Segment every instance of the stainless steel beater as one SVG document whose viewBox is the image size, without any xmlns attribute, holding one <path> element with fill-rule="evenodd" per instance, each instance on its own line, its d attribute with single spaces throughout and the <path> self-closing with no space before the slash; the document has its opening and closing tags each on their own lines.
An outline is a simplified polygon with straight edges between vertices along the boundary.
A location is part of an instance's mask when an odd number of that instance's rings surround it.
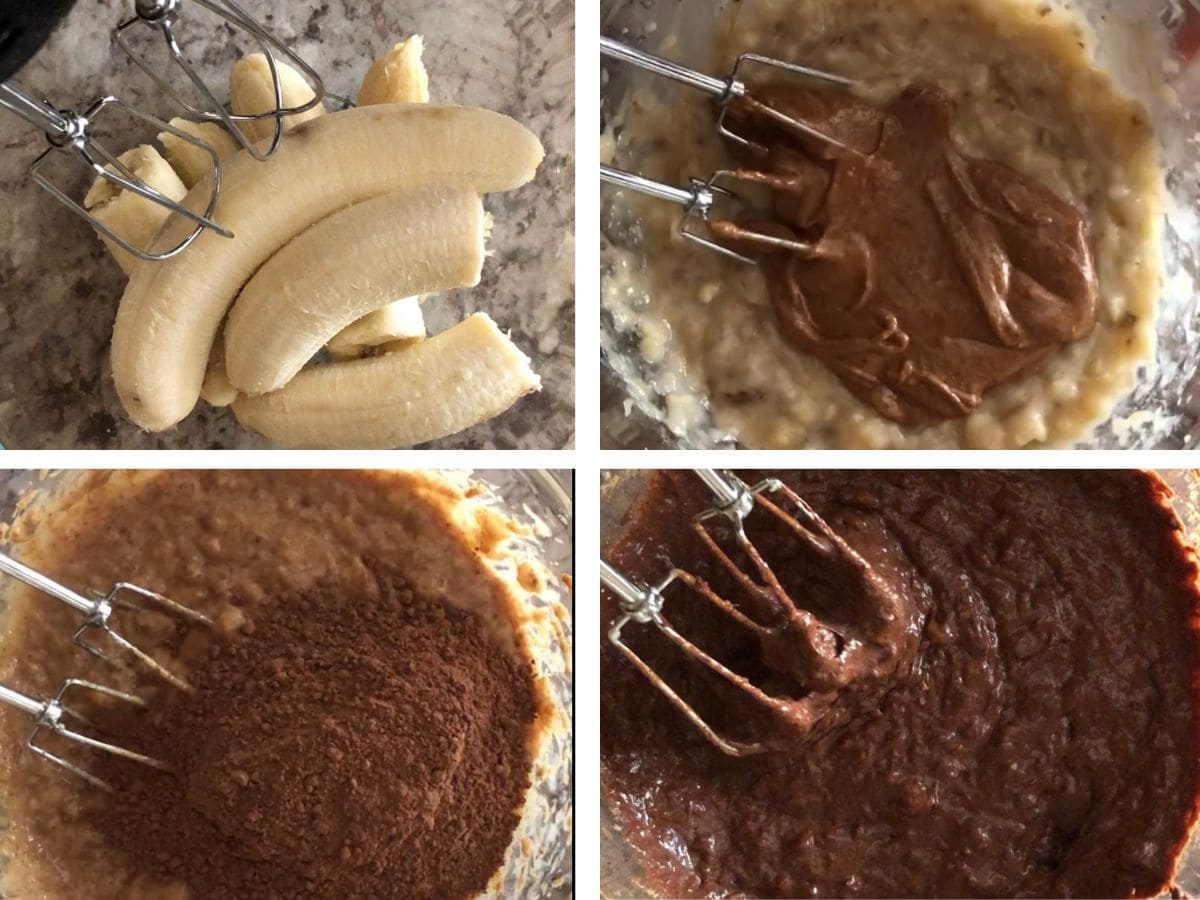
<svg viewBox="0 0 1200 900">
<path fill-rule="evenodd" d="M 187 683 L 148 653 L 133 643 L 113 627 L 112 617 L 120 609 L 132 614 L 151 612 L 166 615 L 186 623 L 208 627 L 213 623 L 208 617 L 156 592 L 128 582 L 117 583 L 107 595 L 83 596 L 6 554 L 0 552 L 0 572 L 14 577 L 33 588 L 67 604 L 83 618 L 73 637 L 74 641 L 84 650 L 115 665 L 118 660 L 92 641 L 89 636 L 100 633 L 150 671 L 176 688 L 187 690 Z"/>
<path fill-rule="evenodd" d="M 108 594 L 85 597 L 6 554 L 0 552 L 0 572 L 13 576 L 24 583 L 65 603 L 82 616 L 82 623 L 72 636 L 78 645 L 95 656 L 115 664 L 120 662 L 88 638 L 98 631 L 155 675 L 174 687 L 187 690 L 188 683 L 113 628 L 112 617 L 117 610 L 161 613 L 194 625 L 211 626 L 210 618 L 156 592 L 128 582 L 117 583 Z M 38 698 L 0 684 L 0 702 L 21 710 L 34 718 L 35 726 L 25 745 L 40 757 L 73 773 L 99 788 L 111 789 L 106 782 L 47 748 L 38 740 L 47 731 L 84 746 L 159 769 L 168 768 L 161 761 L 82 732 L 80 726 L 95 729 L 93 723 L 66 703 L 66 694 L 84 692 L 136 706 L 145 706 L 140 697 L 87 680 L 72 678 L 66 681 L 54 697 L 47 699 Z"/>
<path fill-rule="evenodd" d="M 168 770 L 169 766 L 157 759 L 89 735 L 78 729 L 82 727 L 96 728 L 87 718 L 67 705 L 64 699 L 68 692 L 88 691 L 97 695 L 140 707 L 145 705 L 137 696 L 82 679 L 68 679 L 52 699 L 40 699 L 0 684 L 0 702 L 27 713 L 35 721 L 35 727 L 26 742 L 26 747 L 48 762 L 63 768 L 98 788 L 111 792 L 111 785 L 80 766 L 55 753 L 39 742 L 39 738 L 47 731 L 84 746 L 126 759 L 139 764 L 162 770 Z"/>
<path fill-rule="evenodd" d="M 131 254 L 148 261 L 160 261 L 182 253 L 206 228 L 229 239 L 234 235 L 213 219 L 220 192 L 221 163 L 213 146 L 113 96 L 104 96 L 81 113 L 56 107 L 47 100 L 9 78 L 33 56 L 77 0 L 46 0 L 45 6 L 20 0 L 0 0 L 0 77 L 9 79 L 0 83 L 0 108 L 9 110 L 45 132 L 50 145 L 30 166 L 30 175 L 40 188 Z M 233 0 L 133 0 L 134 16 L 117 26 L 113 39 L 154 82 L 196 119 L 219 123 L 256 159 L 266 160 L 278 149 L 283 133 L 283 120 L 288 116 L 307 111 L 323 101 L 326 92 L 320 75 Z M 177 29 L 185 4 L 190 2 L 215 14 L 235 31 L 247 34 L 258 44 L 266 58 L 273 80 L 276 109 L 257 115 L 236 115 L 226 109 L 188 60 L 178 38 Z M 94 121 L 108 110 L 118 111 L 202 149 L 213 159 L 213 173 L 208 198 L 201 213 L 193 212 L 137 177 L 94 137 Z M 154 253 L 135 246 L 118 235 L 50 180 L 44 169 L 57 152 L 81 158 L 94 175 L 185 217 L 196 226 L 178 243 Z M 173 66 L 181 70 L 203 100 L 203 107 L 188 102 L 134 45 L 133 32 L 142 27 L 162 36 Z M 314 97 L 302 106 L 284 108 L 277 58 L 281 56 L 302 74 L 314 89 Z M 275 122 L 272 138 L 260 147 L 246 137 L 236 123 L 270 118 Z"/>
<path fill-rule="evenodd" d="M 601 559 L 601 581 L 618 599 L 621 612 L 608 631 L 608 640 L 716 747 L 732 757 L 744 757 L 771 751 L 772 745 L 767 741 L 743 742 L 723 736 L 624 641 L 623 632 L 628 624 L 651 624 L 689 657 L 781 719 L 803 728 L 813 725 L 825 710 L 825 701 L 812 697 L 792 699 L 767 693 L 680 633 L 664 614 L 666 590 L 679 583 L 757 638 L 766 656 L 772 642 L 785 635 L 801 641 L 784 649 L 803 648 L 836 663 L 849 641 L 795 603 L 746 532 L 745 520 L 758 508 L 785 525 L 801 542 L 826 557 L 836 556 L 865 573 L 870 570 L 866 563 L 802 498 L 777 479 L 766 479 L 750 487 L 733 475 L 702 469 L 695 471 L 714 495 L 715 505 L 693 517 L 692 526 L 719 564 L 745 590 L 742 607 L 717 594 L 704 580 L 685 570 L 674 567 L 658 585 L 643 585 L 631 580 Z M 752 576 L 723 549 L 706 525 L 717 519 L 728 524 L 738 547 L 749 562 Z"/>
<path fill-rule="evenodd" d="M 738 179 L 738 174 L 732 170 L 721 170 L 706 180 L 693 178 L 689 188 L 677 187 L 601 164 L 600 174 L 601 182 L 629 189 L 641 194 L 675 203 L 683 207 L 684 213 L 679 222 L 679 233 L 684 238 L 727 257 L 749 265 L 758 265 L 759 261 L 721 244 L 711 236 L 711 223 L 718 203 L 745 205 L 745 199 L 735 191 L 720 184 Z M 772 248 L 797 253 L 810 253 L 814 246 L 810 243 L 743 229 L 740 236 L 744 240 Z M 738 213 L 731 209 L 727 218 L 739 218 Z"/>
<path fill-rule="evenodd" d="M 700 90 L 715 98 L 719 108 L 717 128 L 723 138 L 743 148 L 757 148 L 757 144 L 729 128 L 728 115 L 734 101 L 753 98 L 750 89 L 742 76 L 747 67 L 760 66 L 790 76 L 814 79 L 844 87 L 854 86 L 853 80 L 835 74 L 753 53 L 741 54 L 729 75 L 717 77 L 702 73 L 661 57 L 631 47 L 608 37 L 600 36 L 602 55 Z M 733 250 L 714 240 L 709 229 L 714 207 L 721 200 L 745 203 L 745 199 L 729 187 L 730 182 L 744 180 L 735 170 L 721 170 L 706 179 L 692 178 L 687 188 L 662 183 L 602 164 L 600 175 L 601 181 L 681 205 L 685 209 L 680 224 L 680 234 L 686 239 L 740 262 L 756 265 L 757 260 Z M 849 153 L 857 152 L 840 141 L 803 121 L 787 115 L 759 101 L 753 101 L 755 110 L 779 124 Z M 812 244 L 743 229 L 738 239 L 778 249 L 802 253 L 811 252 Z"/>
</svg>

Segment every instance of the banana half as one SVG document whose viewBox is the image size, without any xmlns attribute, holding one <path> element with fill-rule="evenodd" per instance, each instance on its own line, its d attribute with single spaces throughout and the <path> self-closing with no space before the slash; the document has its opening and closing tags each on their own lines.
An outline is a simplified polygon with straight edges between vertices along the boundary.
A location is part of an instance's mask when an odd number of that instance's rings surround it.
<svg viewBox="0 0 1200 900">
<path fill-rule="evenodd" d="M 502 413 L 522 397 L 541 388 L 528 359 L 486 314 L 476 313 L 442 334 L 378 357 L 334 363 L 304 370 L 280 391 L 255 397 L 238 397 L 232 408 L 241 423 L 283 447 L 316 449 L 387 449 L 412 446 L 452 434 Z"/>
<path fill-rule="evenodd" d="M 225 356 L 227 376 L 241 392 L 253 395 L 281 389 L 326 343 L 348 325 L 399 297 L 478 285 L 485 256 L 485 216 L 480 196 L 468 187 L 431 187 L 398 191 L 350 206 L 315 224 L 270 258 L 247 284 L 232 307 L 225 325 Z"/>
</svg>

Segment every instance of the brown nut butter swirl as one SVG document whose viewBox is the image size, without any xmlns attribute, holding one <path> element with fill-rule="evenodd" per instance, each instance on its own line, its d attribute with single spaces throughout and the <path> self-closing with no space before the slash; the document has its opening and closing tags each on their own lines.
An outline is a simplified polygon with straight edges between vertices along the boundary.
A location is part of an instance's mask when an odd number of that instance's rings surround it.
<svg viewBox="0 0 1200 900">
<path fill-rule="evenodd" d="M 793 346 L 818 358 L 857 396 L 884 417 L 906 425 L 927 425 L 969 414 L 992 387 L 1036 372 L 1059 347 L 1087 336 L 1096 324 L 1097 287 L 1086 220 L 1081 211 L 1043 186 L 994 161 L 969 157 L 957 149 L 952 134 L 954 102 L 939 86 L 918 83 L 880 107 L 845 92 L 774 85 L 757 91 L 733 111 L 734 126 L 763 149 L 736 174 L 770 189 L 774 220 L 738 223 L 716 220 L 712 227 L 718 239 L 761 260 L 780 331 Z M 845 150 L 780 126 L 762 112 L 766 106 L 807 123 L 845 145 Z M 813 250 L 805 254 L 778 252 L 747 239 L 750 230 L 811 242 Z"/>
</svg>

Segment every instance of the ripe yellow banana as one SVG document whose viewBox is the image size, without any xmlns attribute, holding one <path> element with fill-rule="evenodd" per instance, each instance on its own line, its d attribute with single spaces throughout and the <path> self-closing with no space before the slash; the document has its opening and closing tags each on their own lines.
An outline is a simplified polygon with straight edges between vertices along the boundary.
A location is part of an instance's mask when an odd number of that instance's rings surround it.
<svg viewBox="0 0 1200 900">
<path fill-rule="evenodd" d="M 336 358 L 347 359 L 357 358 L 373 348 L 423 339 L 427 335 L 420 303 L 421 297 L 414 296 L 395 301 L 370 313 L 343 329 L 326 343 L 327 348 Z"/>
<path fill-rule="evenodd" d="M 368 71 L 360 87 L 357 100 L 359 106 L 393 103 L 427 103 L 430 97 L 428 75 L 422 60 L 423 40 L 420 35 L 415 35 L 395 45 L 389 52 L 377 59 Z"/>
<path fill-rule="evenodd" d="M 418 34 L 398 44 L 373 63 L 360 88 L 357 101 L 360 106 L 390 103 L 427 103 L 429 99 L 429 78 L 422 60 L 423 40 Z M 350 358 L 359 356 L 371 348 L 402 340 L 415 340 L 426 336 L 419 306 L 410 297 L 368 314 L 361 321 L 353 323 L 329 341 L 328 348 L 335 357 Z"/>
<path fill-rule="evenodd" d="M 299 107 L 315 98 L 315 91 L 295 69 L 280 61 L 275 63 L 281 87 L 282 105 L 277 105 L 273 78 L 266 56 L 262 53 L 255 53 L 238 60 L 232 68 L 230 82 L 230 99 L 233 112 L 239 115 L 253 115 L 269 112 L 273 110 Z M 269 118 L 239 122 L 240 129 L 252 141 L 259 141 L 274 136 L 274 120 Z M 286 117 L 282 122 L 285 132 L 299 124 L 325 114 L 326 110 L 323 104 L 317 104 L 312 109 Z"/>
<path fill-rule="evenodd" d="M 410 446 L 452 434 L 500 414 L 523 396 L 541 387 L 525 356 L 485 314 L 477 313 L 445 332 L 398 351 L 380 356 L 314 367 L 299 374 L 283 390 L 255 397 L 239 397 L 232 407 L 240 422 L 281 446 L 322 449 L 352 448 L 383 449 Z"/>
<path fill-rule="evenodd" d="M 207 152 L 193 144 L 169 132 L 161 132 L 158 137 L 166 152 L 166 157 L 188 190 L 210 172 L 213 167 L 212 158 Z M 242 149 L 234 137 L 220 125 L 212 122 L 197 122 L 181 118 L 174 118 L 169 122 L 172 126 L 206 142 L 214 148 L 219 159 L 223 160 Z"/>
<path fill-rule="evenodd" d="M 84 206 L 99 220 L 121 237 L 137 247 L 145 250 L 171 213 L 165 206 L 126 190 L 98 176 L 84 198 Z M 149 186 L 175 201 L 181 201 L 188 192 L 184 184 L 171 166 L 153 146 L 143 145 L 131 149 L 118 156 L 118 161 Z M 138 258 L 104 235 L 99 236 L 123 271 L 129 273 L 138 262 Z"/>
<path fill-rule="evenodd" d="M 471 187 L 425 187 L 394 192 L 350 206 L 325 218 L 288 243 L 259 269 L 235 300 L 225 324 L 226 370 L 230 380 L 241 392 L 253 395 L 279 390 L 337 333 L 363 316 L 390 303 L 396 297 L 474 286 L 479 282 L 485 254 L 485 217 L 480 196 Z"/>
<path fill-rule="evenodd" d="M 226 161 L 215 219 L 237 235 L 231 240 L 206 230 L 181 255 L 160 263 L 142 263 L 134 269 L 119 308 L 113 333 L 112 366 L 116 389 L 131 419 L 146 430 L 165 430 L 186 417 L 198 400 L 214 337 L 230 303 L 261 264 L 297 234 L 338 209 L 394 190 L 427 185 L 468 186 L 479 193 L 512 189 L 531 180 L 544 155 L 536 136 L 504 115 L 481 109 L 432 105 L 386 105 L 345 110 L 308 121 L 289 134 L 270 161 L 262 164 L 244 151 Z M 173 216 L 154 242 L 164 248 L 189 233 L 193 225 Z M 201 211 L 209 196 L 208 179 L 201 180 L 184 201 L 189 209 Z M 354 252 L 354 247 L 334 247 L 327 252 Z"/>
</svg>

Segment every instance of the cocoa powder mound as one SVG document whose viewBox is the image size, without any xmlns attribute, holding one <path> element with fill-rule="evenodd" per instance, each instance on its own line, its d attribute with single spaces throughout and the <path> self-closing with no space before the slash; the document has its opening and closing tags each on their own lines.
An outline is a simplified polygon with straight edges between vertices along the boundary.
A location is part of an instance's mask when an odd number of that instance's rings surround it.
<svg viewBox="0 0 1200 900">
<path fill-rule="evenodd" d="M 116 787 L 103 812 L 114 852 L 143 877 L 186 883 L 193 898 L 369 898 L 466 897 L 482 890 L 504 859 L 529 782 L 528 734 L 537 710 L 530 673 L 492 643 L 477 617 L 436 600 L 416 596 L 398 573 L 373 563 L 374 585 L 364 593 L 332 579 L 297 597 L 278 598 L 247 622 L 237 637 L 213 641 L 207 660 L 191 677 L 193 693 L 176 692 L 167 704 L 111 726 L 132 743 L 169 762 L 175 774 L 159 773 L 118 761 L 106 763 L 105 775 Z"/>
</svg>

